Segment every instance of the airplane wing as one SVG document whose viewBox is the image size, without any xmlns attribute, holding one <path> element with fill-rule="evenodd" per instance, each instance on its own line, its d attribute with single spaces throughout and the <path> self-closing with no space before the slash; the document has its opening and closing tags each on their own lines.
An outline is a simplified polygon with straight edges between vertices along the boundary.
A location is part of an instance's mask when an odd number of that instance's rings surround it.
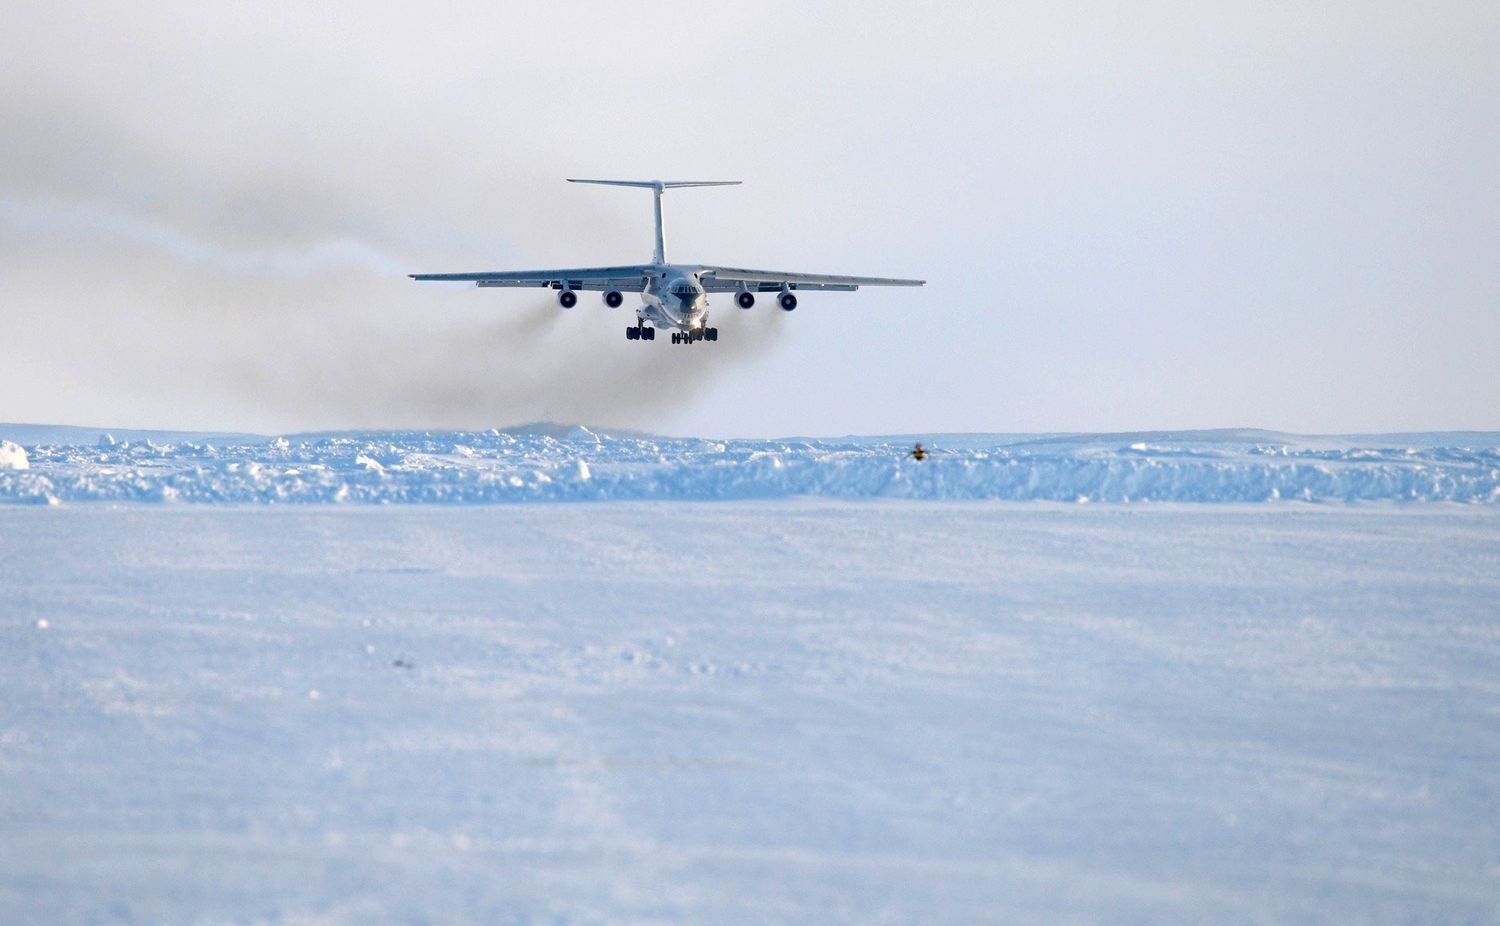
<svg viewBox="0 0 1500 926">
<path fill-rule="evenodd" d="M 577 291 L 639 291 L 644 288 L 650 265 L 628 265 L 617 267 L 463 273 L 411 274 L 411 278 L 418 281 L 472 282 L 481 287 L 538 287 L 556 289 L 566 288 Z"/>
<path fill-rule="evenodd" d="M 700 279 L 706 291 L 725 292 L 738 290 L 742 287 L 752 292 L 770 292 L 782 290 L 783 286 L 794 290 L 855 291 L 861 286 L 925 286 L 924 280 L 781 272 L 721 267 L 706 267 Z"/>
</svg>

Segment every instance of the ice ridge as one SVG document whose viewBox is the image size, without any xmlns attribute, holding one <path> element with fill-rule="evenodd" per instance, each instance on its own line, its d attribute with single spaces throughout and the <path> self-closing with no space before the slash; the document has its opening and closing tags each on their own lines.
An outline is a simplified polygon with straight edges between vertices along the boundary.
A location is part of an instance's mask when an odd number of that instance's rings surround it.
<svg viewBox="0 0 1500 926">
<path fill-rule="evenodd" d="M 1442 501 L 1485 504 L 1500 501 L 1500 450 L 1493 447 L 1302 447 L 1281 443 L 1178 441 L 1115 443 L 1021 444 L 968 439 L 962 448 L 934 447 L 925 462 L 908 459 L 906 444 L 838 440 L 776 441 L 615 437 L 579 431 L 566 436 L 493 432 L 386 432 L 294 436 L 242 443 L 125 441 L 94 446 L 40 444 L 27 448 L 29 470 L 0 470 L 0 502 L 377 503 L 488 503 L 665 499 L 724 500 L 796 497 L 1107 502 Z"/>
</svg>

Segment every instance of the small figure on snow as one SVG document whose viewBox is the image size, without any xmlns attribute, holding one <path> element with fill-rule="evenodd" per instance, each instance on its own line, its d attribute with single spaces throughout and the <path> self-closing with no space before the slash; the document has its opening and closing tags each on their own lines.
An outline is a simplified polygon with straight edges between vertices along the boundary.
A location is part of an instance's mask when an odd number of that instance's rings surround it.
<svg viewBox="0 0 1500 926">
<path fill-rule="evenodd" d="M 917 443 L 914 449 L 908 453 L 908 456 L 918 461 L 922 461 L 927 457 L 928 453 L 923 447 L 922 443 Z"/>
</svg>

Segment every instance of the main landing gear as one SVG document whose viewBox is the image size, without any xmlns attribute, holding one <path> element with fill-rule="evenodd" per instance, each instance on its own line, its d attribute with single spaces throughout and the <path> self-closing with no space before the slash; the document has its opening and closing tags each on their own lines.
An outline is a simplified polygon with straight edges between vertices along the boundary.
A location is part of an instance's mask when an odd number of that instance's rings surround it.
<svg viewBox="0 0 1500 926">
<path fill-rule="evenodd" d="M 718 338 L 718 329 L 712 327 L 695 329 L 690 332 L 672 332 L 671 337 L 672 344 L 687 344 L 699 341 L 707 341 L 716 342 Z M 643 324 L 626 328 L 626 336 L 628 340 L 655 340 L 656 330 Z"/>
</svg>

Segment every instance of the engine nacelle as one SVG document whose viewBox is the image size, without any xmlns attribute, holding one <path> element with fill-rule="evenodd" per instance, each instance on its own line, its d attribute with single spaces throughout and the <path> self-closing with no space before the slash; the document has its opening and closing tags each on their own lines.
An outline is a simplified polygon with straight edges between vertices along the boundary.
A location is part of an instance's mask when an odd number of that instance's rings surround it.
<svg viewBox="0 0 1500 926">
<path fill-rule="evenodd" d="M 797 307 L 798 301 L 795 295 L 790 292 L 783 292 L 778 298 L 779 307 L 784 311 L 791 312 Z"/>
<path fill-rule="evenodd" d="M 606 305 L 611 308 L 617 308 L 622 305 L 624 298 L 622 293 L 617 290 L 611 290 L 603 294 L 603 299 Z"/>
<path fill-rule="evenodd" d="M 736 302 L 739 307 L 746 310 L 752 308 L 755 302 L 755 298 L 754 294 L 748 291 L 742 291 L 736 295 Z"/>
<path fill-rule="evenodd" d="M 558 294 L 558 301 L 561 307 L 565 309 L 572 309 L 577 303 L 577 296 L 575 292 L 565 289 Z"/>
</svg>

